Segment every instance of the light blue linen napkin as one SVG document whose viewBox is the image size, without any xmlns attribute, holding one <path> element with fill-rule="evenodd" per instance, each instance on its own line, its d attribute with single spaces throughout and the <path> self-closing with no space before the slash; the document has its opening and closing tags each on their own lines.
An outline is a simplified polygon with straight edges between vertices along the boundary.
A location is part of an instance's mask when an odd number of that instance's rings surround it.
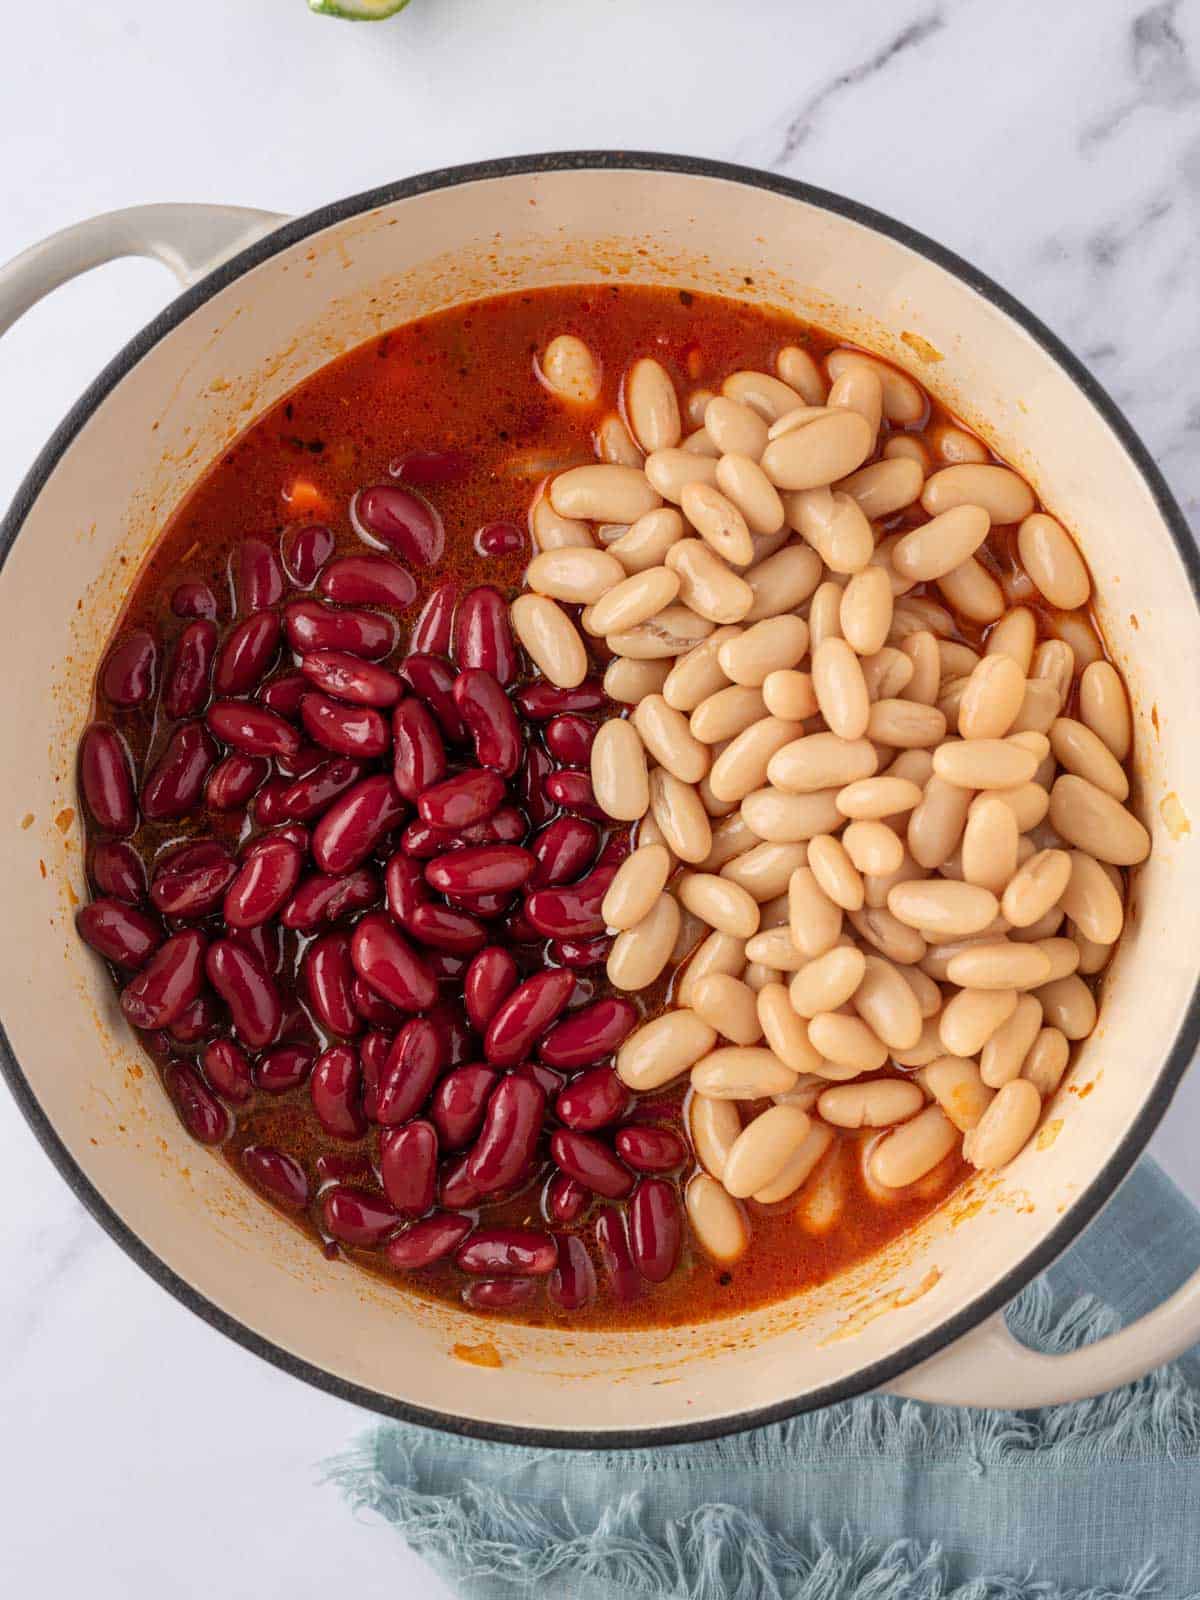
<svg viewBox="0 0 1200 1600">
<path fill-rule="evenodd" d="M 1171 1600 L 1200 1597 L 1200 1350 L 1199 1346 L 1178 1363 L 1103 1398 L 1036 1412 L 961 1411 L 873 1396 L 711 1443 L 636 1451 L 572 1453 L 492 1445 L 409 1426 L 379 1426 L 326 1472 L 360 1513 L 382 1516 L 466 1600 L 881 1600 L 1114 1600 L 1155 1595 Z M 1200 1261 L 1200 1216 L 1154 1164 L 1144 1160 L 1109 1206 L 1062 1259 L 1013 1303 L 1008 1315 L 1014 1333 L 1042 1350 L 1072 1350 L 1160 1303 Z"/>
</svg>

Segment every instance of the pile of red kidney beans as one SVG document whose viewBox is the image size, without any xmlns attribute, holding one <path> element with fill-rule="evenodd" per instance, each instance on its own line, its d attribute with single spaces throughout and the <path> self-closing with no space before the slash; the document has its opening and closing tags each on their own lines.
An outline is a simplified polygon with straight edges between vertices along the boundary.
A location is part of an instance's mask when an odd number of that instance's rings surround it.
<svg viewBox="0 0 1200 1600">
<path fill-rule="evenodd" d="M 369 552 L 340 555 L 327 528 L 288 529 L 277 546 L 248 537 L 232 556 L 233 617 L 224 618 L 213 586 L 188 580 L 172 590 L 169 609 L 185 622 L 165 660 L 151 629 L 126 631 L 103 662 L 98 688 L 111 719 L 89 725 L 78 750 L 95 898 L 78 912 L 78 932 L 114 969 L 124 1014 L 140 1034 L 188 1131 L 207 1145 L 228 1141 L 239 1113 L 306 1085 L 318 1157 L 254 1142 L 237 1150 L 243 1172 L 280 1207 L 309 1215 L 323 1236 L 411 1271 L 451 1257 L 463 1276 L 463 1301 L 480 1310 L 537 1305 L 543 1284 L 552 1306 L 575 1311 L 603 1291 L 620 1301 L 671 1275 L 684 1241 L 678 1178 L 690 1156 L 675 1108 L 637 1103 L 612 1070 L 612 1054 L 640 1017 L 634 1001 L 607 993 L 602 970 L 608 947 L 599 905 L 629 842 L 596 807 L 587 768 L 597 720 L 611 711 L 597 676 L 568 691 L 529 677 L 496 587 L 434 587 L 406 640 L 400 619 L 418 595 L 409 567 L 437 564 L 445 543 L 439 514 L 419 493 L 387 483 L 358 492 L 351 516 Z M 527 1191 L 545 1225 L 489 1225 L 488 1210 Z M 513 551 L 524 536 L 501 523 L 476 535 L 476 550 Z M 137 774 L 130 745 L 151 751 Z"/>
</svg>

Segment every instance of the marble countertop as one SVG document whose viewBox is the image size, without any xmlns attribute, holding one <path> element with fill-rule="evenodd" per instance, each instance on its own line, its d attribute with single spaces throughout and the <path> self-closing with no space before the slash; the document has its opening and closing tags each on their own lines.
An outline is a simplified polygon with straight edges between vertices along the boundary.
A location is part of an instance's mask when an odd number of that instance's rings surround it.
<svg viewBox="0 0 1200 1600">
<path fill-rule="evenodd" d="M 1006 285 L 1064 337 L 1128 411 L 1191 516 L 1200 506 L 1200 6 L 1195 0 L 1051 7 L 1038 0 L 843 1 L 839 7 L 752 0 L 738 8 L 626 0 L 571 6 L 548 0 L 420 0 L 385 26 L 351 26 L 309 16 L 302 0 L 207 0 L 142 7 L 65 0 L 17 9 L 5 32 L 9 73 L 0 146 L 10 180 L 0 220 L 0 260 L 66 223 L 109 208 L 154 200 L 214 200 L 294 212 L 428 167 L 554 147 L 671 149 L 761 165 L 853 196 L 933 234 Z M 0 1588 L 31 1597 L 87 1590 L 91 1600 L 183 1600 L 256 1594 L 442 1597 L 446 1592 L 385 1528 L 353 1522 L 333 1491 L 318 1486 L 319 1466 L 370 1418 L 291 1380 L 212 1332 L 145 1278 L 76 1204 L 6 1096 L 0 1093 L 0 1423 Z M 58 291 L 0 343 L 0 392 L 7 402 L 0 451 L 0 503 L 6 503 L 46 435 L 91 376 L 172 294 L 163 269 L 144 261 L 116 264 Z M 1200 1201 L 1193 1132 L 1200 1116 L 1200 1075 L 1191 1075 L 1154 1143 L 1159 1160 Z"/>
</svg>

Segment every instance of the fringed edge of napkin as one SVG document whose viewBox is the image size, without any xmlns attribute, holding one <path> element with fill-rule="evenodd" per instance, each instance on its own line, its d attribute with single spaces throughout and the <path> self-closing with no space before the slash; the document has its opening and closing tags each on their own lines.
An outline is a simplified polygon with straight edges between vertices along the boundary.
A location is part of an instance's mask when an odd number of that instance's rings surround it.
<svg viewBox="0 0 1200 1600">
<path fill-rule="evenodd" d="M 1152 1560 L 1126 1575 L 1120 1585 L 1068 1591 L 1028 1573 L 980 1575 L 956 1587 L 940 1545 L 856 1537 L 846 1528 L 834 1543 L 813 1527 L 803 1547 L 773 1535 L 759 1517 L 730 1505 L 704 1504 L 656 1532 L 649 1526 L 642 1492 L 621 1495 L 588 1531 L 575 1525 L 565 1501 L 553 1516 L 540 1506 L 464 1476 L 456 1493 L 436 1495 L 421 1491 L 415 1457 L 422 1431 L 389 1425 L 373 1430 L 325 1469 L 324 1480 L 338 1486 L 356 1512 L 373 1512 L 394 1526 L 415 1552 L 456 1578 L 494 1576 L 531 1589 L 553 1578 L 600 1581 L 665 1600 L 944 1600 L 1138 1600 L 1152 1592 L 1158 1571 Z M 775 1465 L 804 1456 L 958 1460 L 974 1472 L 1037 1453 L 1051 1467 L 1143 1456 L 1179 1458 L 1200 1454 L 1200 1396 L 1177 1366 L 1167 1366 L 1130 1385 L 1094 1399 L 1033 1412 L 993 1412 L 937 1408 L 875 1395 L 753 1432 L 692 1447 L 607 1453 L 603 1461 L 616 1472 L 671 1470 L 680 1449 L 712 1466 Z M 1013 1328 L 1043 1351 L 1069 1351 L 1116 1330 L 1121 1321 L 1109 1307 L 1086 1295 L 1056 1318 L 1049 1289 L 1040 1281 L 1026 1290 L 1012 1309 Z M 518 1448 L 456 1438 L 454 1449 L 492 1457 L 540 1455 Z"/>
</svg>

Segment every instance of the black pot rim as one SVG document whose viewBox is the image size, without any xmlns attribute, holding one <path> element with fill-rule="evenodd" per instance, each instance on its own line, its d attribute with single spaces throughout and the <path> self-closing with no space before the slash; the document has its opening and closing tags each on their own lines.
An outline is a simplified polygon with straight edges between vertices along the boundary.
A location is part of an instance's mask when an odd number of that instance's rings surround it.
<svg viewBox="0 0 1200 1600">
<path fill-rule="evenodd" d="M 0 1023 L 0 1069 L 36 1137 L 73 1192 L 116 1243 L 163 1288 L 210 1325 L 272 1365 L 332 1395 L 390 1418 L 477 1439 L 547 1449 L 625 1449 L 708 1440 L 786 1419 L 871 1391 L 935 1355 L 1005 1305 L 1072 1242 L 1117 1190 L 1163 1116 L 1200 1040 L 1200 977 L 1151 1095 L 1099 1173 L 1037 1248 L 992 1287 L 926 1335 L 848 1377 L 796 1399 L 693 1423 L 611 1431 L 555 1430 L 480 1422 L 397 1400 L 311 1364 L 232 1317 L 174 1272 L 111 1207 L 87 1177 L 43 1111 Z M 1185 518 L 1148 450 L 1109 394 L 1061 340 L 1007 291 L 961 257 L 914 229 L 858 202 L 800 181 L 716 160 L 651 152 L 577 151 L 502 158 L 423 173 L 337 201 L 285 224 L 237 254 L 180 296 L 124 346 L 68 412 L 27 473 L 0 528 L 0 567 L 6 559 L 36 499 L 66 450 L 103 400 L 154 346 L 209 299 L 250 270 L 307 237 L 361 213 L 428 192 L 484 180 L 590 170 L 628 170 L 719 179 L 781 195 L 854 221 L 907 247 L 971 288 L 1016 323 L 1061 368 L 1104 419 L 1142 477 L 1170 533 L 1189 580 L 1193 601 L 1200 608 L 1200 559 Z"/>
</svg>

